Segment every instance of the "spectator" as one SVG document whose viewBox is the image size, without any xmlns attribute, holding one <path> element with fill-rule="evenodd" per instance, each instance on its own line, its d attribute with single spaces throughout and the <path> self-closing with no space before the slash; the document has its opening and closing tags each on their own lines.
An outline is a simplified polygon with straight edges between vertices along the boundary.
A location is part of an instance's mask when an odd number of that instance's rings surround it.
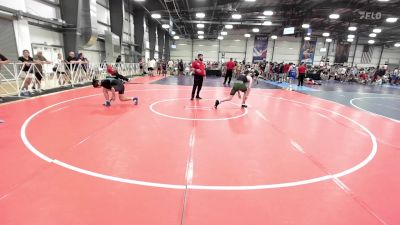
<svg viewBox="0 0 400 225">
<path fill-rule="evenodd" d="M 22 85 L 21 94 L 26 96 L 30 94 L 28 90 L 31 83 L 33 77 L 33 73 L 34 69 L 30 66 L 32 65 L 34 61 L 32 57 L 30 56 L 30 52 L 27 50 L 23 50 L 23 55 L 17 59 L 23 63 L 21 72 L 19 76 L 23 81 Z"/>
<path fill-rule="evenodd" d="M 10 62 L 5 56 L 0 53 L 0 69 L 2 64 L 3 65 L 10 63 L 8 62 Z M 4 101 L 3 100 L 2 96 L 1 98 L 0 96 L 0 102 Z M 0 119 L 0 123 L 2 122 Z"/>
<path fill-rule="evenodd" d="M 57 75 L 58 82 L 60 86 L 64 86 L 67 82 L 70 82 L 69 78 L 66 73 L 65 66 L 65 62 L 61 53 L 58 53 L 57 58 L 57 63 L 53 69 L 54 73 L 55 72 L 58 74 Z M 54 68 L 55 70 L 54 72 Z"/>
<path fill-rule="evenodd" d="M 116 63 L 122 63 L 122 60 L 121 55 L 118 55 L 117 60 L 116 58 Z"/>
<path fill-rule="evenodd" d="M 170 73 L 170 75 L 173 75 L 174 67 L 174 62 L 171 60 L 169 60 L 168 63 L 168 70 Z"/>
<path fill-rule="evenodd" d="M 148 64 L 148 69 L 150 76 L 154 76 L 154 71 L 156 67 L 156 61 L 154 58 L 150 60 Z"/>
<path fill-rule="evenodd" d="M 178 75 L 183 75 L 184 67 L 182 59 L 181 59 L 178 64 Z"/>
<path fill-rule="evenodd" d="M 39 92 L 43 92 L 43 89 L 41 89 L 41 82 L 44 75 L 43 68 L 43 64 L 51 64 L 51 62 L 46 59 L 43 55 L 42 51 L 38 51 L 36 55 L 35 57 L 34 55 L 34 59 L 37 70 L 35 72 L 35 76 L 36 78 L 34 84 L 33 89 L 35 89 L 35 84 L 37 85 L 36 90 Z"/>
</svg>

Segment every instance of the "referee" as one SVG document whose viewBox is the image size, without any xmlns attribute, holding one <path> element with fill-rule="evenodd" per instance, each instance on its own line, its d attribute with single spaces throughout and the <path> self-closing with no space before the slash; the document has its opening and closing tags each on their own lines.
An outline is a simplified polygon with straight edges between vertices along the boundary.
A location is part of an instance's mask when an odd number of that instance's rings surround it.
<svg viewBox="0 0 400 225">
<path fill-rule="evenodd" d="M 191 96 L 191 100 L 194 100 L 194 98 L 197 88 L 197 92 L 196 99 L 201 100 L 199 99 L 203 99 L 199 96 L 203 83 L 204 77 L 206 76 L 205 65 L 203 62 L 203 56 L 202 54 L 198 54 L 198 59 L 196 60 L 192 63 L 192 67 L 191 69 L 194 75 L 194 82 Z"/>
</svg>

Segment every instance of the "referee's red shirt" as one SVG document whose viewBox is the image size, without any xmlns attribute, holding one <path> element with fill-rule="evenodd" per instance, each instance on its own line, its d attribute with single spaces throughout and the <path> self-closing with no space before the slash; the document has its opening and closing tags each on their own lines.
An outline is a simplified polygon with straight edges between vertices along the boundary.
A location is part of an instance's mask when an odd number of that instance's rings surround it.
<svg viewBox="0 0 400 225">
<path fill-rule="evenodd" d="M 205 76 L 206 74 L 205 68 L 205 64 L 201 61 L 199 60 L 195 60 L 192 64 L 192 68 L 196 69 L 195 70 L 195 75 L 200 76 Z M 200 70 L 200 72 L 196 71 L 199 70 Z"/>
</svg>

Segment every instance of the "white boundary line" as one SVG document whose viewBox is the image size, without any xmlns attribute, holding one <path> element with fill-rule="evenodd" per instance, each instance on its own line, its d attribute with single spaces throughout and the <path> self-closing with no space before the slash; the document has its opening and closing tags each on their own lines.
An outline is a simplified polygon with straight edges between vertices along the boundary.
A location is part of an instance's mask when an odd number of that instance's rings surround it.
<svg viewBox="0 0 400 225">
<path fill-rule="evenodd" d="M 359 98 L 354 98 L 350 100 L 350 104 L 354 107 L 365 112 L 367 112 L 373 115 L 385 118 L 397 123 L 400 123 L 400 120 L 395 119 L 385 116 L 369 111 L 361 107 L 356 105 L 354 102 L 355 100 L 370 99 L 381 99 L 379 98 L 386 99 L 396 99 L 400 100 L 400 98 L 392 97 L 361 97 Z"/>
<path fill-rule="evenodd" d="M 187 100 L 188 102 L 188 99 L 184 98 L 177 98 L 175 99 L 170 99 L 162 100 L 152 103 L 149 108 L 154 113 L 161 116 L 173 119 L 183 120 L 192 121 L 222 121 L 236 119 L 244 116 L 247 115 L 248 111 L 247 109 L 244 109 L 244 112 L 241 114 L 237 116 L 224 118 L 206 119 L 207 118 L 194 118 L 196 119 L 190 118 L 173 116 L 162 113 L 159 112 L 154 109 L 154 106 L 160 103 L 168 102 L 173 101 Z M 231 102 L 227 102 L 229 103 L 237 106 L 240 107 L 241 105 Z M 210 99 L 204 99 L 201 101 L 208 100 L 212 100 Z"/>
<path fill-rule="evenodd" d="M 339 113 L 317 106 L 301 102 L 280 97 L 274 97 L 266 95 L 256 94 L 252 94 L 267 97 L 268 97 L 318 108 L 324 111 L 330 112 L 347 120 L 357 125 L 370 136 L 372 144 L 371 152 L 368 157 L 358 164 L 342 172 L 334 174 L 310 179 L 291 182 L 271 184 L 262 185 L 240 186 L 220 186 L 198 185 L 188 185 L 187 188 L 197 190 L 209 190 L 232 191 L 257 190 L 266 189 L 270 189 L 291 187 L 315 183 L 323 181 L 335 179 L 352 173 L 367 165 L 374 157 L 377 153 L 377 143 L 376 138 L 373 133 L 364 126 L 352 119 Z M 131 179 L 127 179 L 103 174 L 83 169 L 60 161 L 56 159 L 52 159 L 42 153 L 33 146 L 29 141 L 26 135 L 26 129 L 30 122 L 39 114 L 53 107 L 64 103 L 100 95 L 102 94 L 96 94 L 72 99 L 60 102 L 46 107 L 31 115 L 24 123 L 20 132 L 22 141 L 30 151 L 43 160 L 80 173 L 112 181 L 115 181 L 130 184 L 152 187 L 183 190 L 187 187 L 184 185 L 167 184 L 161 183 L 149 182 Z M 142 91 L 150 91 L 150 89 Z M 180 89 L 172 89 L 176 91 Z"/>
</svg>

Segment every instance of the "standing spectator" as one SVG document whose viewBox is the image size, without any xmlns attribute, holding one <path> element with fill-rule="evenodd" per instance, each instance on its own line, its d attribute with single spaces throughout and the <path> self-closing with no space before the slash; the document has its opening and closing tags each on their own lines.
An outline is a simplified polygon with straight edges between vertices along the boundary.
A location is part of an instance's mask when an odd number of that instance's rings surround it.
<svg viewBox="0 0 400 225">
<path fill-rule="evenodd" d="M 10 62 L 5 56 L 0 53 L 0 68 L 1 70 L 1 65 L 4 65 L 9 63 Z M 2 96 L 1 98 L 0 96 L 0 102 L 4 101 L 3 100 Z M 0 120 L 0 124 L 1 123 L 4 121 Z"/>
<path fill-rule="evenodd" d="M 34 62 L 32 57 L 30 56 L 30 52 L 27 50 L 23 50 L 23 56 L 22 56 L 17 59 L 23 63 L 22 68 L 22 74 L 21 72 L 20 77 L 23 81 L 22 86 L 22 94 L 25 95 L 29 95 L 29 91 L 28 91 L 30 83 L 31 83 L 33 76 L 32 71 L 33 73 L 33 68 L 31 68 L 32 63 Z"/>
<path fill-rule="evenodd" d="M 235 61 L 236 65 L 236 77 L 238 77 L 241 73 L 242 69 L 241 65 L 242 66 L 241 64 Z"/>
<path fill-rule="evenodd" d="M 178 75 L 183 75 L 184 67 L 182 59 L 181 59 L 178 64 Z"/>
<path fill-rule="evenodd" d="M 226 70 L 225 79 L 223 84 L 225 85 L 228 80 L 228 84 L 229 86 L 232 78 L 233 72 L 233 71 L 235 67 L 235 62 L 233 62 L 233 58 L 230 58 L 230 61 L 226 63 Z"/>
<path fill-rule="evenodd" d="M 162 73 L 162 61 L 160 60 L 158 61 L 157 62 L 157 74 L 159 77 Z"/>
<path fill-rule="evenodd" d="M 122 63 L 122 60 L 121 55 L 118 55 L 117 60 L 116 58 L 116 63 Z"/>
<path fill-rule="evenodd" d="M 303 86 L 303 84 L 305 76 L 307 69 L 303 61 L 298 68 L 298 80 L 299 78 L 298 86 Z"/>
<path fill-rule="evenodd" d="M 194 76 L 194 83 L 191 96 L 191 100 L 193 100 L 197 88 L 197 92 L 196 99 L 203 99 L 199 96 L 202 87 L 204 78 L 206 75 L 205 69 L 205 65 L 203 61 L 203 56 L 202 54 L 198 54 L 198 59 L 193 62 L 192 65 L 192 69 Z"/>
<path fill-rule="evenodd" d="M 150 76 L 154 76 L 154 70 L 156 67 L 156 61 L 154 58 L 150 60 L 148 64 L 148 68 L 149 74 Z"/>
<path fill-rule="evenodd" d="M 75 72 L 77 69 L 77 64 L 79 64 L 79 61 L 77 61 L 76 57 L 74 52 L 70 51 L 72 52 L 69 52 L 68 56 L 66 61 L 68 62 L 67 66 L 68 70 L 68 77 L 70 78 L 71 82 L 74 81 L 75 81 Z"/>
<path fill-rule="evenodd" d="M 167 65 L 166 61 L 162 61 L 162 72 L 163 76 L 165 76 L 166 78 L 167 72 Z"/>
<path fill-rule="evenodd" d="M 65 66 L 65 62 L 61 53 L 58 53 L 57 59 L 57 63 L 55 67 L 55 71 L 53 71 L 57 73 L 58 82 L 60 86 L 64 86 L 67 82 L 70 82 L 69 78 L 66 74 Z"/>
<path fill-rule="evenodd" d="M 144 64 L 143 59 L 140 59 L 139 62 L 140 70 L 140 74 L 143 75 L 144 75 L 144 71 L 143 64 Z"/>
<path fill-rule="evenodd" d="M 35 89 L 35 84 L 37 85 L 36 90 L 39 92 L 43 92 L 43 89 L 41 89 L 41 82 L 44 75 L 43 68 L 43 64 L 50 64 L 51 62 L 46 59 L 43 55 L 42 51 L 38 51 L 36 55 L 35 57 L 34 55 L 34 59 L 37 70 L 35 71 L 35 75 L 36 79 L 34 83 L 33 89 Z"/>
<path fill-rule="evenodd" d="M 173 76 L 174 66 L 174 62 L 171 60 L 169 60 L 168 63 L 168 70 L 171 76 L 172 74 Z"/>
</svg>

